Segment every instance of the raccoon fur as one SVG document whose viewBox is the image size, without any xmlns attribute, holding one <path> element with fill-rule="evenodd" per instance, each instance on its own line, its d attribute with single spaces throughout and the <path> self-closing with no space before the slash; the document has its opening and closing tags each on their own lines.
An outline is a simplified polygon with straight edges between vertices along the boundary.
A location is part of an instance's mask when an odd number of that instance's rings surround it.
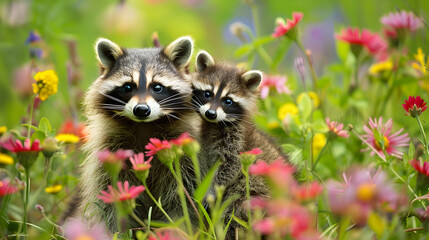
<svg viewBox="0 0 429 240">
<path fill-rule="evenodd" d="M 192 77 L 193 103 L 202 119 L 199 142 L 201 146 L 199 161 L 211 166 L 220 158 L 221 163 L 213 179 L 208 194 L 214 194 L 214 186 L 222 184 L 225 188 L 223 201 L 234 195 L 240 196 L 227 209 L 225 213 L 225 224 L 229 221 L 231 215 L 234 209 L 234 215 L 247 222 L 245 178 L 241 170 L 240 152 L 248 151 L 258 147 L 264 152 L 257 158 L 270 162 L 280 158 L 287 160 L 287 157 L 271 138 L 256 128 L 252 121 L 253 114 L 257 111 L 258 89 L 263 77 L 261 72 L 253 70 L 245 71 L 231 64 L 216 63 L 207 52 L 202 51 L 197 55 L 196 66 L 197 73 Z M 262 177 L 250 176 L 250 196 L 269 198 L 269 190 Z M 238 223 L 232 221 L 226 239 L 235 239 L 235 229 L 239 227 Z"/>
<path fill-rule="evenodd" d="M 80 203 L 75 217 L 83 216 L 90 222 L 106 222 L 110 232 L 118 231 L 114 209 L 111 204 L 106 204 L 97 198 L 101 190 L 106 190 L 110 182 L 110 176 L 104 170 L 96 156 L 97 152 L 107 148 L 111 151 L 115 151 L 119 149 L 130 149 L 136 152 L 143 152 L 150 138 L 171 139 L 178 137 L 182 132 L 188 132 L 192 135 L 198 131 L 198 123 L 193 123 L 196 113 L 188 106 L 192 96 L 190 80 L 187 71 L 188 63 L 193 51 L 193 40 L 189 37 L 180 37 L 165 48 L 124 49 L 107 39 L 99 39 L 96 43 L 95 49 L 97 58 L 100 65 L 101 74 L 90 87 L 85 97 L 85 114 L 88 119 L 89 139 L 83 148 L 88 154 L 81 167 L 80 190 Z M 148 187 L 156 199 L 161 199 L 163 208 L 174 219 L 182 216 L 179 198 L 176 193 L 177 184 L 169 170 L 154 156 L 147 181 Z M 136 201 L 135 213 L 142 220 L 147 219 L 149 208 L 152 207 L 151 220 L 166 221 L 165 217 L 144 191 Z M 194 175 L 191 161 L 185 158 L 181 162 L 183 182 L 188 191 L 192 193 L 195 187 Z M 129 163 L 119 174 L 118 181 L 129 181 L 131 185 L 142 185 L 132 172 Z M 129 227 L 140 227 L 136 223 L 130 220 Z M 191 219 L 197 218 L 191 213 Z"/>
</svg>

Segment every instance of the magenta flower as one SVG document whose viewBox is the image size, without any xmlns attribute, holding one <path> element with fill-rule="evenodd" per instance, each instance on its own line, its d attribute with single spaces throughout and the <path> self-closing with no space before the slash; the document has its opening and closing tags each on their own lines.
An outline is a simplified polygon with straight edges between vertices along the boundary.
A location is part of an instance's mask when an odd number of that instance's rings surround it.
<svg viewBox="0 0 429 240">
<path fill-rule="evenodd" d="M 194 141 L 195 140 L 191 137 L 190 137 L 189 133 L 185 132 L 186 133 L 182 133 L 177 139 L 174 139 L 170 140 L 171 143 L 177 146 L 181 146 L 185 145 Z"/>
<path fill-rule="evenodd" d="M 295 199 L 299 201 L 306 201 L 314 199 L 316 197 L 322 193 L 323 189 L 323 187 L 317 182 L 315 181 L 310 184 L 296 185 L 298 184 L 291 184 L 291 193 L 294 198 Z"/>
<path fill-rule="evenodd" d="M 341 137 L 345 138 L 349 137 L 349 135 L 346 130 L 343 130 L 343 126 L 342 122 L 341 124 L 335 121 L 330 121 L 330 119 L 328 118 L 326 118 L 326 123 L 331 132 L 332 132 L 338 136 Z"/>
<path fill-rule="evenodd" d="M 426 102 L 418 96 L 417 97 L 411 96 L 409 96 L 408 100 L 409 101 L 405 100 L 405 104 L 403 104 L 403 107 L 407 113 L 405 114 L 414 117 L 418 116 L 427 109 Z"/>
<path fill-rule="evenodd" d="M 285 85 L 287 80 L 286 76 L 264 76 L 263 80 L 261 84 L 261 98 L 264 99 L 268 96 L 270 89 L 270 88 L 275 87 L 277 92 L 280 94 L 282 93 L 291 94 L 291 90 Z"/>
<path fill-rule="evenodd" d="M 282 36 L 285 35 L 287 36 L 287 33 L 292 29 L 299 23 L 303 16 L 303 13 L 297 12 L 293 12 L 295 13 L 292 13 L 293 20 L 287 19 L 287 23 L 285 23 L 285 21 L 283 19 L 279 18 L 276 20 L 276 24 L 278 25 L 275 29 L 274 33 L 271 36 L 277 38 Z"/>
<path fill-rule="evenodd" d="M 267 177 L 275 184 L 280 187 L 288 187 L 291 181 L 293 172 L 294 172 L 294 168 L 286 163 L 283 159 L 279 159 L 269 164 L 263 160 L 259 160 L 255 163 L 249 167 L 249 174 L 254 175 L 259 175 Z"/>
<path fill-rule="evenodd" d="M 251 150 L 246 152 L 240 152 L 240 155 L 244 154 L 248 154 L 253 155 L 255 156 L 260 154 L 263 153 L 261 149 L 257 148 L 255 148 Z"/>
<path fill-rule="evenodd" d="M 39 152 L 43 149 L 40 146 L 40 142 L 37 138 L 31 145 L 31 141 L 28 137 L 26 140 L 25 138 L 24 144 L 19 140 L 17 140 L 13 141 L 12 139 L 8 139 L 5 143 L 2 143 L 2 147 L 10 151 L 15 153 L 26 152 Z"/>
<path fill-rule="evenodd" d="M 144 171 L 150 169 L 151 165 L 150 162 L 152 161 L 153 157 L 152 155 L 146 162 L 144 159 L 144 153 L 140 153 L 136 154 L 133 154 L 135 155 L 130 157 L 130 161 L 132 164 L 134 170 L 137 171 Z"/>
<path fill-rule="evenodd" d="M 9 180 L 5 179 L 0 181 L 0 197 L 7 195 L 13 194 L 19 190 L 18 188 L 12 185 L 11 185 Z"/>
<path fill-rule="evenodd" d="M 162 141 L 156 138 L 150 138 L 150 143 L 149 143 L 144 147 L 149 151 L 146 151 L 146 156 L 152 156 L 156 154 L 158 152 L 164 149 L 169 149 L 171 148 L 171 144 L 166 140 L 164 140 Z"/>
<path fill-rule="evenodd" d="M 124 183 L 121 182 L 117 182 L 117 186 L 119 190 L 114 189 L 110 184 L 108 187 L 108 191 L 101 191 L 101 195 L 97 197 L 106 203 L 121 202 L 121 201 L 132 200 L 138 197 L 140 193 L 144 191 L 145 190 L 144 186 L 129 186 L 129 182 L 125 181 Z"/>
<path fill-rule="evenodd" d="M 429 162 L 425 162 L 421 163 L 421 162 L 417 160 L 413 160 L 409 162 L 415 170 L 429 177 Z"/>
<path fill-rule="evenodd" d="M 85 223 L 81 221 L 78 219 L 73 219 L 69 221 L 64 225 L 64 234 L 66 238 L 66 239 L 73 240 L 81 240 L 85 239 L 96 240 L 102 240 L 111 239 L 104 225 L 99 223 L 89 228 L 90 224 L 89 223 Z"/>
<path fill-rule="evenodd" d="M 133 155 L 133 151 L 131 150 L 126 150 L 120 149 L 115 152 L 111 152 L 109 149 L 105 149 L 97 153 L 97 156 L 98 158 L 101 163 L 107 163 L 114 164 L 118 162 L 122 162 L 129 158 Z"/>
<path fill-rule="evenodd" d="M 369 127 L 365 125 L 363 127 L 366 134 L 362 136 L 370 146 L 377 151 L 380 156 L 385 157 L 383 150 L 384 149 L 387 154 L 398 158 L 402 158 L 403 153 L 396 148 L 403 147 L 408 147 L 410 139 L 407 133 L 400 135 L 403 130 L 403 128 L 391 135 L 392 125 L 392 119 L 389 119 L 386 124 L 383 124 L 381 116 L 378 120 L 378 122 L 376 118 L 372 119 L 369 119 Z M 374 130 L 378 131 L 382 139 L 375 139 Z M 361 150 L 363 151 L 367 151 L 371 149 L 369 146 L 368 148 Z M 372 157 L 376 152 L 371 152 Z"/>
<path fill-rule="evenodd" d="M 371 54 L 375 55 L 384 54 L 387 49 L 387 44 L 382 40 L 378 34 L 372 33 L 368 30 L 364 29 L 361 34 L 358 28 L 353 29 L 349 26 L 346 30 L 343 29 L 340 35 L 334 35 L 338 39 L 347 42 L 353 45 L 359 45 L 365 47 Z"/>
<path fill-rule="evenodd" d="M 403 10 L 399 12 L 390 13 L 386 15 L 381 18 L 381 23 L 395 30 L 404 29 L 409 30 L 413 32 L 418 29 L 423 27 L 423 19 L 416 16 L 411 12 L 407 12 Z"/>
</svg>

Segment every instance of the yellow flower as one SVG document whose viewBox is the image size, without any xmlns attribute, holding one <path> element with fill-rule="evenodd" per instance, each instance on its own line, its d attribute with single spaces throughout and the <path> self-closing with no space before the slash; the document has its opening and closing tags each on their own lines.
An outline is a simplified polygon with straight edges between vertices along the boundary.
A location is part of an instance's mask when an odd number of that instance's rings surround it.
<svg viewBox="0 0 429 240">
<path fill-rule="evenodd" d="M 316 133 L 313 138 L 313 151 L 314 155 L 315 155 L 319 154 L 321 150 L 325 145 L 327 141 L 327 139 L 325 135 L 320 133 Z"/>
<path fill-rule="evenodd" d="M 0 126 L 0 134 L 2 134 L 6 132 L 7 131 L 7 127 L 5 126 Z"/>
<path fill-rule="evenodd" d="M 280 124 L 276 121 L 270 121 L 269 123 L 268 121 L 267 128 L 271 130 L 276 129 L 280 127 Z"/>
<path fill-rule="evenodd" d="M 315 109 L 316 108 L 319 106 L 320 102 L 320 100 L 318 96 L 315 92 L 311 91 L 307 92 L 307 93 L 311 100 L 312 99 Z M 306 92 L 304 92 L 299 95 L 298 94 L 297 101 L 299 103 L 300 103 L 305 93 Z"/>
<path fill-rule="evenodd" d="M 279 108 L 278 113 L 278 118 L 281 120 L 283 120 L 287 114 L 294 115 L 296 115 L 298 113 L 298 109 L 296 105 L 292 103 L 286 103 Z"/>
<path fill-rule="evenodd" d="M 58 77 L 54 70 L 46 70 L 48 71 L 38 72 L 34 77 L 37 83 L 33 83 L 33 91 L 34 93 L 39 95 L 40 99 L 43 101 L 47 99 L 50 96 L 56 93 L 57 91 L 58 81 Z"/>
<path fill-rule="evenodd" d="M 0 153 L 0 163 L 3 164 L 12 165 L 14 161 L 13 158 L 8 155 Z"/>
<path fill-rule="evenodd" d="M 376 63 L 371 66 L 369 70 L 369 72 L 371 75 L 375 75 L 381 72 L 385 71 L 389 71 L 393 69 L 393 62 L 391 60 L 387 60 L 387 61 Z"/>
<path fill-rule="evenodd" d="M 429 55 L 426 64 L 425 63 L 424 59 L 425 55 L 420 47 L 419 49 L 418 47 L 417 54 L 414 55 L 414 58 L 417 62 L 418 63 L 414 62 L 412 63 L 412 67 L 423 74 L 424 75 L 426 75 L 427 71 L 427 67 L 429 64 Z"/>
<path fill-rule="evenodd" d="M 45 192 L 48 193 L 52 194 L 60 192 L 62 189 L 62 185 L 60 184 L 55 184 L 57 185 L 50 186 L 45 188 Z"/>
<path fill-rule="evenodd" d="M 71 143 L 75 143 L 79 142 L 80 138 L 73 134 L 59 134 L 55 136 L 55 138 L 58 142 Z"/>
</svg>

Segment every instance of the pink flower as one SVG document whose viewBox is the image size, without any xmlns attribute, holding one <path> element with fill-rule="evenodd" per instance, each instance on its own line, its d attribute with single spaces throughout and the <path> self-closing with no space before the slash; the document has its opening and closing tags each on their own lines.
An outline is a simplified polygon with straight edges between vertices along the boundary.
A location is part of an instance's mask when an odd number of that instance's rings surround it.
<svg viewBox="0 0 429 240">
<path fill-rule="evenodd" d="M 293 12 L 295 13 L 292 13 L 293 20 L 287 19 L 287 24 L 283 19 L 279 18 L 276 21 L 276 22 L 278 26 L 276 27 L 274 32 L 271 36 L 277 38 L 282 36 L 285 35 L 299 23 L 303 16 L 303 13 L 297 12 Z"/>
<path fill-rule="evenodd" d="M 146 162 L 144 159 L 144 154 L 142 153 L 138 153 L 131 157 L 130 156 L 130 161 L 132 164 L 134 170 L 137 171 L 143 171 L 148 170 L 151 166 L 150 162 L 152 161 L 153 157 L 152 155 Z"/>
<path fill-rule="evenodd" d="M 150 234 L 148 240 L 173 240 L 188 239 L 189 237 L 185 235 L 182 231 L 173 229 L 166 229 L 168 230 L 164 230 L 156 232 L 156 236 L 155 236 L 152 234 Z"/>
<path fill-rule="evenodd" d="M 122 162 L 129 158 L 133 155 L 133 151 L 131 150 L 126 150 L 120 149 L 115 152 L 110 152 L 110 150 L 109 149 L 105 149 L 97 153 L 97 156 L 100 162 L 103 163 L 108 163 L 113 164 L 117 162 Z"/>
<path fill-rule="evenodd" d="M 374 33 L 374 34 L 369 31 L 370 30 L 363 29 L 361 35 L 358 28 L 353 29 L 350 27 L 346 28 L 348 29 L 343 29 L 340 35 L 335 35 L 336 38 L 342 41 L 344 41 L 354 45 L 360 45 L 365 47 L 371 54 L 375 55 L 382 54 L 386 51 L 387 47 L 387 44 L 382 40 L 378 34 Z"/>
<path fill-rule="evenodd" d="M 399 194 L 395 191 L 394 191 L 392 183 L 388 180 L 383 172 L 379 170 L 375 174 L 371 174 L 370 170 L 364 169 L 354 171 L 348 176 L 344 173 L 343 175 L 344 183 L 341 183 L 332 181 L 328 182 L 327 188 L 329 200 L 329 204 L 333 212 L 337 214 L 350 216 L 357 223 L 365 223 L 370 211 L 374 211 L 381 210 L 387 212 L 392 212 L 397 210 L 402 204 L 402 200 Z"/>
<path fill-rule="evenodd" d="M 166 140 L 164 140 L 162 141 L 156 138 L 150 138 L 150 143 L 148 143 L 145 147 L 145 148 L 150 151 L 146 151 L 146 156 L 152 156 L 156 154 L 158 152 L 164 149 L 169 149 L 171 148 L 171 144 Z"/>
<path fill-rule="evenodd" d="M 110 184 L 108 187 L 108 192 L 106 191 L 101 191 L 101 195 L 98 196 L 99 199 L 103 200 L 103 202 L 108 203 L 118 202 L 122 201 L 131 200 L 137 198 L 141 192 L 145 190 L 144 186 L 129 186 L 129 183 L 130 182 L 126 181 L 122 184 L 121 182 L 117 182 L 117 185 L 119 190 L 114 189 Z"/>
<path fill-rule="evenodd" d="M 391 134 L 392 126 L 392 119 L 389 119 L 386 124 L 382 124 L 382 117 L 378 118 L 378 122 L 376 118 L 373 119 L 369 118 L 369 128 L 365 124 L 363 128 L 366 134 L 361 136 L 367 141 L 367 143 L 371 146 L 377 151 L 380 156 L 384 157 L 383 147 L 388 155 L 394 156 L 398 158 L 402 158 L 403 153 L 397 150 L 398 147 L 408 147 L 410 138 L 409 138 L 407 133 L 400 135 L 403 130 L 404 129 L 400 129 L 397 133 Z M 375 139 L 374 130 L 378 131 L 382 139 Z M 369 147 L 361 151 L 367 151 L 371 149 Z M 372 151 L 371 156 L 376 153 Z"/>
<path fill-rule="evenodd" d="M 415 170 L 429 177 L 429 162 L 425 162 L 421 163 L 421 162 L 417 160 L 413 160 L 409 162 L 413 167 Z"/>
<path fill-rule="evenodd" d="M 111 236 L 108 234 L 104 225 L 99 223 L 95 225 L 91 228 L 89 228 L 90 224 L 86 223 L 83 222 L 77 219 L 73 219 L 69 221 L 64 225 L 64 234 L 67 239 L 72 240 L 80 240 L 85 239 L 98 240 L 102 240 L 111 239 Z"/>
<path fill-rule="evenodd" d="M 331 132 L 335 133 L 337 136 L 345 138 L 349 137 L 349 135 L 346 130 L 343 130 L 343 126 L 342 122 L 341 124 L 335 121 L 330 121 L 330 119 L 328 118 L 326 118 L 326 123 Z"/>
<path fill-rule="evenodd" d="M 170 140 L 171 143 L 178 146 L 182 146 L 192 142 L 195 140 L 191 137 L 190 137 L 189 133 L 185 132 L 186 133 L 182 133 L 177 139 L 174 139 Z"/>
<path fill-rule="evenodd" d="M 300 186 L 292 184 L 291 190 L 292 196 L 296 199 L 300 201 L 307 201 L 313 199 L 322 193 L 323 189 L 321 185 L 316 182 L 312 182 L 311 184 L 305 184 Z"/>
<path fill-rule="evenodd" d="M 282 93 L 291 94 L 291 90 L 285 85 L 287 80 L 286 76 L 264 76 L 263 80 L 261 84 L 261 98 L 264 99 L 268 96 L 270 89 L 270 88 L 275 87 L 277 92 L 280 94 Z"/>
<path fill-rule="evenodd" d="M 2 147 L 10 151 L 15 153 L 24 152 L 38 152 L 42 150 L 42 149 L 40 146 L 40 141 L 37 139 L 36 138 L 32 144 L 31 145 L 31 141 L 29 138 L 25 139 L 24 144 L 24 146 L 21 141 L 17 140 L 13 141 L 10 137 L 5 143 L 2 143 Z"/>
<path fill-rule="evenodd" d="M 19 190 L 18 188 L 12 185 L 11 185 L 9 180 L 5 179 L 0 181 L 0 197 L 7 195 L 13 194 Z"/>
<path fill-rule="evenodd" d="M 405 10 L 401 10 L 403 11 L 393 13 L 389 13 L 389 14 L 382 17 L 380 21 L 381 21 L 381 23 L 395 30 L 402 29 L 406 29 L 411 31 L 412 32 L 422 27 L 423 27 L 423 19 L 416 16 L 411 12 L 406 12 Z"/>
<path fill-rule="evenodd" d="M 411 96 L 409 96 L 408 100 L 409 101 L 405 100 L 405 104 L 403 104 L 403 107 L 407 113 L 405 114 L 414 117 L 418 116 L 427 109 L 426 102 L 418 96 L 417 97 Z"/>
<path fill-rule="evenodd" d="M 251 150 L 246 152 L 240 152 L 240 155 L 244 154 L 248 154 L 253 155 L 255 156 L 260 154 L 263 153 L 261 149 L 257 148 L 255 148 Z"/>
<path fill-rule="evenodd" d="M 259 160 L 254 164 L 249 167 L 249 174 L 254 175 L 259 175 L 267 177 L 275 184 L 280 187 L 284 188 L 288 187 L 291 181 L 293 172 L 294 172 L 294 168 L 286 163 L 283 159 L 279 159 L 269 164 L 263 160 Z"/>
</svg>

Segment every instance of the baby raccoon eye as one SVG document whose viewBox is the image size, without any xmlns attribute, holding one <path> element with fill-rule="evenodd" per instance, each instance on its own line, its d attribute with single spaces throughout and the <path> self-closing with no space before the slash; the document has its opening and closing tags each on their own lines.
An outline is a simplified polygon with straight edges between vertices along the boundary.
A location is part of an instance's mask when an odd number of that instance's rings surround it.
<svg viewBox="0 0 429 240">
<path fill-rule="evenodd" d="M 132 84 L 126 83 L 123 87 L 124 92 L 128 93 L 132 91 L 133 89 L 134 88 L 130 85 Z"/>
<path fill-rule="evenodd" d="M 203 95 L 205 95 L 203 96 L 208 99 L 212 96 L 211 95 L 210 91 L 204 91 Z"/>
<path fill-rule="evenodd" d="M 229 98 L 227 98 L 223 100 L 224 104 L 227 106 L 231 106 L 233 104 L 233 100 Z"/>
<path fill-rule="evenodd" d="M 157 85 L 154 85 L 152 90 L 153 90 L 154 93 L 161 93 L 163 91 L 164 87 L 160 84 L 155 84 Z"/>
</svg>

